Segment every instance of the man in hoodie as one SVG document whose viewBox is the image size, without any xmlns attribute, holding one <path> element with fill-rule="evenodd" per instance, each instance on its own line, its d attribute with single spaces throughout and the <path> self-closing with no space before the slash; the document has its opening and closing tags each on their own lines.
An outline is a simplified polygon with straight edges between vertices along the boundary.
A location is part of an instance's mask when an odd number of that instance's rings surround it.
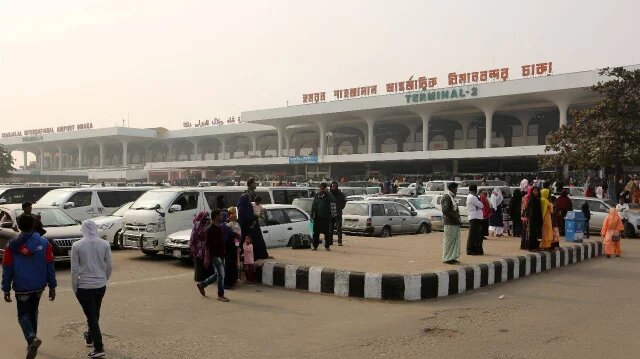
<svg viewBox="0 0 640 359">
<path fill-rule="evenodd" d="M 333 220 L 333 229 L 335 230 L 338 240 L 338 246 L 342 246 L 342 214 L 343 210 L 346 205 L 346 199 L 342 191 L 338 187 L 338 182 L 334 181 L 331 183 L 330 192 L 334 198 L 336 205 L 336 212 L 337 216 Z"/>
<path fill-rule="evenodd" d="M 97 225 L 92 220 L 85 220 L 81 227 L 82 239 L 73 243 L 71 251 L 71 276 L 72 288 L 80 304 L 87 319 L 88 331 L 84 333 L 85 345 L 94 347 L 94 351 L 88 354 L 89 358 L 105 357 L 105 353 L 99 323 L 101 304 L 106 291 L 106 286 L 112 271 L 112 262 L 110 244 L 99 237 Z"/>
<path fill-rule="evenodd" d="M 12 301 L 10 292 L 13 287 L 16 297 L 18 320 L 28 345 L 26 359 L 32 359 L 36 357 L 38 349 L 42 342 L 37 336 L 38 314 L 39 303 L 45 287 L 49 286 L 49 300 L 55 300 L 56 294 L 55 289 L 57 285 L 55 274 L 53 248 L 49 242 L 34 231 L 35 222 L 33 216 L 21 216 L 17 219 L 18 229 L 22 232 L 19 236 L 9 242 L 5 250 L 2 265 L 3 269 L 2 280 L 2 289 L 4 293 L 4 299 L 7 303 Z"/>
</svg>

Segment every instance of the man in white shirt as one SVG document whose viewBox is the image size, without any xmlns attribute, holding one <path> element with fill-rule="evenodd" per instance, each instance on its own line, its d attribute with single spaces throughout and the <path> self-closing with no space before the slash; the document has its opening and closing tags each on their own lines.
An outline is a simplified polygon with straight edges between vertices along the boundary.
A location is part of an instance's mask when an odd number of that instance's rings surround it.
<svg viewBox="0 0 640 359">
<path fill-rule="evenodd" d="M 620 218 L 621 218 L 625 229 L 627 224 L 629 216 L 629 210 L 630 210 L 629 206 L 625 201 L 625 197 L 621 196 L 619 198 L 619 202 L 616 206 L 616 209 Z M 624 237 L 625 230 L 624 231 L 623 229 L 622 234 Z"/>
<path fill-rule="evenodd" d="M 72 245 L 71 256 L 71 265 L 72 287 L 87 319 L 88 331 L 84 335 L 86 346 L 94 346 L 94 351 L 88 354 L 88 358 L 97 358 L 106 356 L 104 349 L 99 323 L 101 305 L 112 270 L 112 262 L 110 244 L 99 237 L 96 223 L 90 220 L 85 220 L 82 225 L 83 238 Z"/>
<path fill-rule="evenodd" d="M 469 186 L 469 193 L 467 197 L 467 206 L 469 221 L 469 229 L 467 243 L 467 255 L 480 255 L 484 254 L 482 246 L 483 212 L 482 213 L 483 205 L 477 194 L 477 185 L 473 184 Z"/>
</svg>

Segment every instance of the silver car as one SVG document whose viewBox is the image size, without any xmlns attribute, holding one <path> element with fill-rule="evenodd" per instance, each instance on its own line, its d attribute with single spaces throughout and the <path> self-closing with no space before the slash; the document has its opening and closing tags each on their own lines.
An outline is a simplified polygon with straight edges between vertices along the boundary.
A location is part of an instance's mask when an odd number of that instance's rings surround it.
<svg viewBox="0 0 640 359">
<path fill-rule="evenodd" d="M 431 202 L 421 196 L 417 197 L 405 197 L 387 196 L 389 197 L 372 198 L 368 198 L 368 200 L 382 200 L 393 201 L 402 205 L 411 212 L 417 212 L 418 217 L 426 218 L 429 224 L 428 233 L 432 230 L 440 231 L 444 230 L 443 215 L 441 209 L 437 209 Z"/>
<path fill-rule="evenodd" d="M 417 212 L 408 210 L 407 208 L 393 201 L 371 200 L 353 201 L 347 203 L 343 211 L 343 224 L 342 229 L 344 233 L 351 234 L 361 234 L 384 237 L 388 237 L 392 234 L 409 233 L 426 233 L 429 228 L 429 223 L 426 217 L 419 217 Z"/>
<path fill-rule="evenodd" d="M 583 204 L 587 201 L 591 215 L 591 218 L 589 222 L 589 231 L 591 232 L 600 233 L 603 223 L 609 212 L 610 208 L 616 208 L 616 203 L 608 199 L 602 199 L 594 197 L 570 197 L 572 204 L 573 210 L 580 211 Z M 640 214 L 629 210 L 628 219 L 625 229 L 625 235 L 628 237 L 633 237 L 640 234 Z"/>
</svg>

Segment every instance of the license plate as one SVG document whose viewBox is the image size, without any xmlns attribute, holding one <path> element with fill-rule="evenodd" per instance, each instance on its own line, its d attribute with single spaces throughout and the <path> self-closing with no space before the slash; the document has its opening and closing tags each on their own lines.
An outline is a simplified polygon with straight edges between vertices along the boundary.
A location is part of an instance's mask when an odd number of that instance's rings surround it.
<svg viewBox="0 0 640 359">
<path fill-rule="evenodd" d="M 182 254 L 181 250 L 173 250 L 173 257 L 180 258 L 182 257 Z"/>
</svg>

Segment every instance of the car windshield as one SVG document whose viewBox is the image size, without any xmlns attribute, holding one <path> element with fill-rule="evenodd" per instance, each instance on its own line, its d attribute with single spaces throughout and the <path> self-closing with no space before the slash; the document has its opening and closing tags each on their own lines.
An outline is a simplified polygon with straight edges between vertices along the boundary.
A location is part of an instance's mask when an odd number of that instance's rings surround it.
<svg viewBox="0 0 640 359">
<path fill-rule="evenodd" d="M 375 187 L 367 187 L 366 190 L 367 194 L 376 194 L 380 193 L 380 192 L 379 188 Z"/>
<path fill-rule="evenodd" d="M 311 211 L 312 206 L 313 202 L 313 199 L 303 199 L 298 198 L 294 199 L 292 204 L 299 207 L 305 211 L 305 212 L 310 213 Z"/>
<path fill-rule="evenodd" d="M 52 190 L 47 193 L 40 198 L 36 203 L 39 204 L 49 206 L 57 206 L 65 204 L 70 197 L 73 192 L 65 190 Z"/>
<path fill-rule="evenodd" d="M 364 203 L 347 203 L 343 211 L 343 215 L 347 215 L 368 216 L 368 204 Z"/>
<path fill-rule="evenodd" d="M 50 208 L 42 209 L 34 208 L 33 213 L 41 216 L 41 221 L 44 227 L 63 227 L 77 225 L 78 223 L 72 218 L 62 210 L 55 208 Z M 16 210 L 16 216 L 22 215 L 23 211 L 21 210 Z"/>
<path fill-rule="evenodd" d="M 113 216 L 119 217 L 123 217 L 125 212 L 130 208 L 133 203 L 134 202 L 130 202 L 123 205 L 115 211 L 112 215 Z"/>
<path fill-rule="evenodd" d="M 407 200 L 415 207 L 415 208 L 420 210 L 423 209 L 430 209 L 435 208 L 431 203 L 426 197 L 419 197 L 417 198 L 411 198 Z"/>
<path fill-rule="evenodd" d="M 615 208 L 617 204 L 613 201 L 609 199 L 603 199 L 605 200 L 601 200 L 605 203 L 611 208 Z"/>
<path fill-rule="evenodd" d="M 169 205 L 176 195 L 176 192 L 170 191 L 148 191 L 141 196 L 132 204 L 131 209 L 134 210 L 147 210 L 154 209 L 155 206 L 159 204 L 162 209 L 167 209 Z"/>
</svg>

